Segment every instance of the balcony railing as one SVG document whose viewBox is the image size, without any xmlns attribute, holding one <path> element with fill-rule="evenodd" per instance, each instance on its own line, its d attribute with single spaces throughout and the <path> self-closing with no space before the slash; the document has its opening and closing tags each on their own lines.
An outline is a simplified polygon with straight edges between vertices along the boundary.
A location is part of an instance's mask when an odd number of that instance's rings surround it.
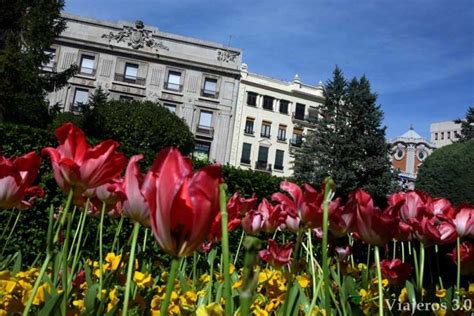
<svg viewBox="0 0 474 316">
<path fill-rule="evenodd" d="M 249 135 L 254 135 L 255 131 L 254 130 L 249 128 L 245 128 L 244 130 L 244 134 Z"/>
<path fill-rule="evenodd" d="M 296 136 L 292 137 L 291 142 L 290 142 L 292 146 L 299 147 L 301 147 L 303 143 L 303 141 L 302 136 L 300 136 L 294 137 Z"/>
<path fill-rule="evenodd" d="M 182 92 L 183 86 L 184 85 L 172 83 L 165 81 L 164 84 L 164 89 L 172 91 L 181 92 Z"/>
<path fill-rule="evenodd" d="M 145 85 L 146 78 L 145 80 L 145 78 L 135 77 L 136 78 L 126 77 L 124 74 L 120 73 L 115 73 L 115 75 L 114 80 L 117 81 L 134 84 L 139 85 Z"/>
<path fill-rule="evenodd" d="M 241 158 L 240 162 L 243 164 L 247 164 L 250 165 L 251 162 L 250 159 Z"/>
<path fill-rule="evenodd" d="M 280 170 L 280 171 L 284 170 L 284 169 L 283 165 L 274 165 L 274 169 L 276 170 Z"/>
<path fill-rule="evenodd" d="M 79 74 L 89 76 L 95 76 L 96 72 L 96 70 L 95 68 L 81 67 L 79 73 Z"/>
<path fill-rule="evenodd" d="M 278 136 L 277 139 L 279 141 L 286 142 L 287 138 L 283 136 Z"/>
<path fill-rule="evenodd" d="M 292 112 L 292 118 L 298 120 L 308 120 L 309 117 L 303 113 L 303 114 L 295 112 Z"/>
<path fill-rule="evenodd" d="M 213 137 L 214 131 L 213 127 L 208 126 L 198 125 L 196 128 L 196 134 L 200 134 L 199 135 L 211 138 Z"/>
<path fill-rule="evenodd" d="M 263 133 L 262 131 L 261 136 L 262 137 L 267 138 L 271 138 L 271 137 L 270 133 Z"/>
<path fill-rule="evenodd" d="M 272 165 L 267 163 L 266 161 L 256 161 L 255 165 L 255 169 L 261 171 L 271 172 L 272 170 Z"/>
<path fill-rule="evenodd" d="M 201 96 L 209 98 L 215 98 L 217 99 L 220 93 L 214 90 L 201 89 Z"/>
</svg>

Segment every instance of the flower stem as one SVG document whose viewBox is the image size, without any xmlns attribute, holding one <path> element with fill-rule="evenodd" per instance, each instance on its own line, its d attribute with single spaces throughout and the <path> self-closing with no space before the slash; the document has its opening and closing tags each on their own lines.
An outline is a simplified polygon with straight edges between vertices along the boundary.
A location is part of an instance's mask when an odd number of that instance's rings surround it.
<svg viewBox="0 0 474 316">
<path fill-rule="evenodd" d="M 383 302 L 383 293 L 382 278 L 380 260 L 379 250 L 379 246 L 375 246 L 375 257 L 377 269 L 378 288 L 379 312 L 379 316 L 383 316 L 384 315 Z"/>
<path fill-rule="evenodd" d="M 142 252 L 145 252 L 146 248 L 148 233 L 148 229 L 146 228 L 143 230 L 145 231 L 144 234 L 143 244 L 142 248 Z"/>
<path fill-rule="evenodd" d="M 2 235 L 0 237 L 0 241 L 2 241 L 4 236 L 5 236 L 5 234 L 9 229 L 10 224 L 15 212 L 13 211 L 16 209 L 12 209 L 12 212 L 11 210 L 10 215 L 8 219 L 7 223 L 4 227 L 3 232 L 2 230 Z"/>
<path fill-rule="evenodd" d="M 401 243 L 402 260 L 403 264 L 405 261 L 405 244 L 403 240 Z"/>
<path fill-rule="evenodd" d="M 85 210 L 84 210 L 82 214 L 83 215 L 83 219 L 79 229 L 79 235 L 74 255 L 72 267 L 71 272 L 73 274 L 75 273 L 75 269 L 78 261 L 79 259 L 79 253 L 82 246 L 82 237 L 86 220 L 87 218 L 87 214 Z M 86 202 L 86 206 L 87 206 L 89 202 Z"/>
<path fill-rule="evenodd" d="M 226 192 L 226 184 L 221 184 L 219 188 L 220 190 L 220 208 L 221 216 L 222 238 L 221 240 L 222 244 L 223 262 L 224 286 L 225 308 L 225 315 L 232 315 L 233 308 L 232 299 L 231 287 L 230 270 L 229 245 L 228 232 L 228 220 Z"/>
<path fill-rule="evenodd" d="M 28 316 L 31 308 L 34 298 L 35 297 L 39 287 L 42 279 L 45 273 L 50 261 L 52 257 L 52 244 L 53 238 L 52 234 L 53 226 L 53 219 L 54 209 L 52 205 L 51 205 L 49 213 L 49 219 L 47 236 L 47 240 L 46 257 L 40 270 L 38 277 L 35 282 L 34 286 L 29 298 L 26 306 L 23 312 L 23 316 Z"/>
<path fill-rule="evenodd" d="M 461 293 L 460 289 L 460 285 L 461 265 L 461 250 L 460 237 L 458 236 L 456 241 L 456 245 L 457 263 L 457 268 L 456 287 L 456 296 L 459 300 Z"/>
<path fill-rule="evenodd" d="M 58 227 L 57 227 L 55 235 L 53 239 L 53 243 L 55 243 L 58 241 L 59 237 L 59 235 L 64 224 L 66 219 L 66 215 L 69 211 L 70 206 L 72 202 L 73 194 L 74 193 L 73 188 L 71 188 L 68 194 L 65 206 L 63 209 L 62 213 L 60 218 Z"/>
<path fill-rule="evenodd" d="M 72 213 L 66 214 L 67 220 L 66 232 L 63 246 L 62 255 L 62 273 L 63 271 L 62 278 L 62 285 L 64 293 L 63 298 L 63 302 L 62 307 L 63 315 L 66 315 L 68 308 L 67 303 L 68 305 L 68 287 L 69 283 L 68 276 L 68 253 L 70 234 L 72 219 Z"/>
<path fill-rule="evenodd" d="M 420 263 L 419 270 L 419 287 L 421 295 L 423 295 L 423 287 L 424 271 L 425 253 L 425 248 L 423 243 L 421 241 L 420 243 L 420 256 L 419 265 Z"/>
<path fill-rule="evenodd" d="M 174 283 L 178 269 L 180 262 L 181 261 L 177 258 L 173 258 L 171 264 L 171 270 L 168 276 L 168 280 L 167 281 L 165 297 L 160 309 L 160 315 L 167 315 L 168 307 L 170 302 L 171 294 L 173 290 L 174 286 Z"/>
<path fill-rule="evenodd" d="M 136 248 L 140 226 L 139 222 L 135 222 L 134 225 L 132 235 L 132 241 L 129 259 L 127 275 L 126 287 L 125 291 L 124 304 L 122 311 L 122 315 L 125 316 L 128 314 L 128 310 L 131 286 L 132 280 L 132 276 L 134 268 L 134 264 Z"/>
<path fill-rule="evenodd" d="M 310 254 L 311 266 L 310 264 L 312 277 L 312 282 L 313 298 L 312 298 L 309 310 L 311 314 L 313 309 L 316 302 L 316 298 L 317 298 L 315 294 L 316 292 L 316 273 L 315 268 L 313 251 L 312 240 L 312 230 L 308 229 L 307 233 L 308 243 L 308 247 Z"/>
<path fill-rule="evenodd" d="M 243 229 L 241 235 L 240 239 L 236 253 L 234 259 L 234 266 L 236 265 L 238 258 L 242 243 L 244 238 L 244 235 L 245 233 Z"/>
<path fill-rule="evenodd" d="M 115 233 L 114 239 L 112 244 L 112 248 L 111 249 L 113 253 L 115 250 L 115 246 L 118 240 L 118 237 L 121 231 L 124 219 L 124 218 L 125 217 L 121 216 L 118 226 Z"/>
<path fill-rule="evenodd" d="M 99 277 L 99 295 L 102 295 L 103 281 L 103 273 L 104 275 L 103 266 L 103 225 L 106 205 L 103 201 L 102 206 L 100 219 L 99 232 L 99 272 L 100 270 Z"/>
<path fill-rule="evenodd" d="M 324 289 L 324 307 L 328 316 L 332 314 L 330 304 L 330 296 L 329 289 L 330 285 L 329 274 L 328 249 L 328 227 L 329 207 L 330 197 L 332 192 L 330 182 L 332 182 L 331 178 L 326 178 L 325 182 L 325 186 L 323 206 L 323 220 L 322 224 L 323 228 L 322 249 L 322 261 Z"/>
<path fill-rule="evenodd" d="M 22 212 L 20 211 L 18 211 L 18 214 L 12 228 L 11 229 L 6 241 L 2 249 L 0 256 L 0 259 L 3 255 L 4 251 L 6 248 L 14 231 L 19 220 L 21 216 Z"/>
</svg>

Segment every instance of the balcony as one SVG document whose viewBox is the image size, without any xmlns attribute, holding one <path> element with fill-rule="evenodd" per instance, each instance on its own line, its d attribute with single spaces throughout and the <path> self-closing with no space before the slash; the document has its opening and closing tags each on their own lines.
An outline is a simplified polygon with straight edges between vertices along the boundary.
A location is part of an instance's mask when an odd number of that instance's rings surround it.
<svg viewBox="0 0 474 316">
<path fill-rule="evenodd" d="M 270 133 L 266 133 L 262 132 L 261 135 L 261 137 L 266 138 L 271 138 L 271 137 Z"/>
<path fill-rule="evenodd" d="M 133 84 L 140 85 L 144 86 L 147 79 L 138 77 L 133 78 L 127 77 L 123 74 L 121 73 L 115 73 L 114 81 L 118 81 Z"/>
<path fill-rule="evenodd" d="M 244 134 L 247 135 L 251 135 L 253 136 L 255 132 L 254 130 L 249 128 L 245 128 L 244 130 Z"/>
<path fill-rule="evenodd" d="M 282 142 L 286 142 L 287 138 L 282 136 L 278 136 L 277 139 L 278 141 Z"/>
<path fill-rule="evenodd" d="M 296 120 L 304 121 L 309 119 L 309 116 L 304 114 L 305 113 L 302 113 L 292 112 L 292 118 Z"/>
<path fill-rule="evenodd" d="M 256 161 L 255 166 L 255 170 L 267 172 L 271 173 L 272 171 L 272 165 L 267 163 L 266 161 Z"/>
<path fill-rule="evenodd" d="M 197 135 L 209 138 L 213 138 L 214 131 L 213 127 L 208 126 L 198 125 L 196 128 L 196 135 Z"/>
<path fill-rule="evenodd" d="M 171 83 L 167 81 L 165 81 L 164 84 L 164 89 L 177 92 L 182 92 L 183 88 L 183 85 L 181 84 Z"/>
<path fill-rule="evenodd" d="M 217 99 L 219 95 L 219 93 L 217 91 L 213 90 L 201 89 L 201 95 L 202 97 L 213 98 Z"/>
<path fill-rule="evenodd" d="M 250 165 L 251 163 L 250 159 L 242 158 L 241 158 L 240 162 L 241 164 Z"/>
</svg>

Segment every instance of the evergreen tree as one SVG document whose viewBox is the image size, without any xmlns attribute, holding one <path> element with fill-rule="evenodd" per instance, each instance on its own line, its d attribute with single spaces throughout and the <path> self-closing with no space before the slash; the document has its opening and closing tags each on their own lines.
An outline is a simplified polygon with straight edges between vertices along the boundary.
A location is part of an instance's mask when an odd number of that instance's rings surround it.
<svg viewBox="0 0 474 316">
<path fill-rule="evenodd" d="M 463 120 L 455 120 L 455 123 L 460 124 L 461 124 L 461 133 L 456 135 L 458 136 L 460 142 L 468 141 L 474 138 L 474 107 L 469 107 L 466 114 L 466 118 Z"/>
<path fill-rule="evenodd" d="M 42 71 L 42 66 L 50 61 L 51 56 L 45 54 L 44 50 L 50 47 L 55 39 L 66 27 L 65 22 L 60 13 L 64 3 L 60 0 L 44 0 L 38 1 L 16 0 L 0 0 L 0 65 L 0 121 L 7 121 L 38 126 L 44 126 L 49 122 L 48 105 L 45 99 L 47 93 L 60 88 L 66 84 L 68 79 L 77 69 L 76 65 L 61 73 L 47 73 Z"/>
<path fill-rule="evenodd" d="M 344 197 L 351 191 L 357 188 L 363 188 L 370 192 L 376 199 L 380 199 L 395 188 L 395 178 L 391 171 L 391 166 L 388 155 L 389 149 L 385 139 L 385 127 L 381 127 L 383 116 L 380 106 L 376 105 L 377 95 L 371 91 L 370 84 L 364 75 L 359 81 L 355 78 L 347 83 L 340 69 L 336 67 L 332 79 L 327 82 L 324 88 L 325 103 L 319 109 L 320 118 L 314 122 L 314 129 L 309 131 L 302 149 L 295 153 L 295 176 L 301 180 L 316 185 L 320 184 L 326 176 L 330 176 L 336 181 L 336 195 Z"/>
</svg>

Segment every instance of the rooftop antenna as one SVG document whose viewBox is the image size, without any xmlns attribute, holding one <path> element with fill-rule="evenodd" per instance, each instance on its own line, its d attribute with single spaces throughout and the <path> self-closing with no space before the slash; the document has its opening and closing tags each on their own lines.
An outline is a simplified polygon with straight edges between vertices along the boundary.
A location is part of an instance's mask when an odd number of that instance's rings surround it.
<svg viewBox="0 0 474 316">
<path fill-rule="evenodd" d="M 233 36 L 231 33 L 229 36 L 228 47 L 230 47 Z"/>
</svg>

